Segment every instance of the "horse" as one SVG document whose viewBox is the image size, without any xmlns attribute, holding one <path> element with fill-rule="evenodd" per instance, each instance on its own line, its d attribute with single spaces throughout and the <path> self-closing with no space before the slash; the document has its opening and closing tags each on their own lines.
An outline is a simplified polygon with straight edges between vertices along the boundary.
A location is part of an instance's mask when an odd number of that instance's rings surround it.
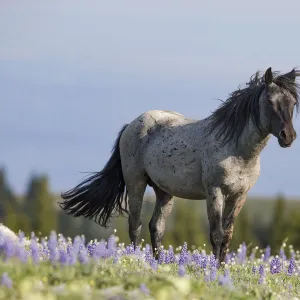
<svg viewBox="0 0 300 300">
<path fill-rule="evenodd" d="M 164 110 L 154 110 L 145 112 L 121 129 L 113 147 L 111 157 L 101 171 L 92 173 L 73 189 L 61 194 L 62 201 L 58 204 L 65 213 L 74 217 L 83 216 L 96 222 L 105 228 L 111 217 L 118 215 L 128 216 L 128 224 L 129 237 L 135 249 L 138 244 L 141 230 L 141 212 L 144 193 L 147 185 L 153 188 L 156 196 L 155 208 L 149 224 L 149 228 L 153 253 L 156 258 L 161 248 L 167 218 L 172 211 L 173 196 L 193 200 L 206 200 L 209 225 L 209 234 L 214 256 L 220 263 L 224 262 L 233 234 L 234 222 L 246 200 L 248 191 L 254 186 L 260 174 L 260 153 L 265 147 L 271 135 L 276 137 L 280 146 L 284 148 L 290 147 L 296 138 L 296 133 L 293 126 L 293 112 L 299 108 L 298 93 L 299 88 L 296 79 L 300 74 L 295 68 L 285 74 L 273 72 L 270 66 L 264 73 L 256 72 L 244 88 L 240 87 L 229 95 L 212 114 L 201 120 L 190 119 L 176 112 Z"/>
</svg>

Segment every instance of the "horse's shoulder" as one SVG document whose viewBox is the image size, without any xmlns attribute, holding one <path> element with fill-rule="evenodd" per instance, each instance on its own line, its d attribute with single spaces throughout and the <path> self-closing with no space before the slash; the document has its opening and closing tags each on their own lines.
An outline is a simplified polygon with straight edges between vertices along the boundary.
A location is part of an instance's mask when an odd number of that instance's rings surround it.
<svg viewBox="0 0 300 300">
<path fill-rule="evenodd" d="M 230 194 L 234 194 L 240 192 L 247 192 L 256 182 L 260 174 L 260 162 L 259 158 L 252 161 L 246 161 L 238 157 L 231 156 L 227 158 L 218 165 L 219 169 L 223 171 L 219 174 L 221 174 L 223 185 Z"/>
</svg>

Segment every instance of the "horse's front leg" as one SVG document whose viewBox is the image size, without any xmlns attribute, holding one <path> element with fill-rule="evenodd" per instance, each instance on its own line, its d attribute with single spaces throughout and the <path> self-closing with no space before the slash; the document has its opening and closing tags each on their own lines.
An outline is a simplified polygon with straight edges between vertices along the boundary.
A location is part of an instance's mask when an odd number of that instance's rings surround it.
<svg viewBox="0 0 300 300">
<path fill-rule="evenodd" d="M 154 258 L 158 259 L 159 254 L 161 246 L 162 239 L 165 231 L 166 221 L 172 210 L 173 204 L 172 196 L 165 192 L 161 190 L 161 189 L 154 185 L 153 188 L 155 192 L 156 196 L 156 203 L 152 218 L 149 224 L 149 228 Z"/>
<path fill-rule="evenodd" d="M 224 262 L 225 261 L 225 257 L 232 239 L 235 219 L 238 215 L 244 204 L 246 200 L 247 194 L 241 194 L 243 195 L 238 195 L 230 198 L 226 201 L 224 210 L 223 215 L 223 226 L 224 236 L 220 252 L 220 262 Z"/>
<path fill-rule="evenodd" d="M 207 195 L 207 209 L 210 231 L 210 239 L 213 250 L 213 254 L 218 261 L 220 257 L 220 251 L 223 240 L 224 234 L 222 224 L 222 220 L 224 201 L 224 196 L 220 188 L 215 187 L 208 190 Z"/>
</svg>

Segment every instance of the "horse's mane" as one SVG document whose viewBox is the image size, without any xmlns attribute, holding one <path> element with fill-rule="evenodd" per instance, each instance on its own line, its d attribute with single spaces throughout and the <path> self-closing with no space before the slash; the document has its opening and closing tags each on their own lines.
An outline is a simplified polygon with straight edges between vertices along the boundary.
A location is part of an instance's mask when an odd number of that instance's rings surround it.
<svg viewBox="0 0 300 300">
<path fill-rule="evenodd" d="M 264 77 L 260 72 L 256 72 L 256 74 L 252 75 L 249 82 L 247 83 L 245 88 L 239 88 L 235 91 L 231 93 L 229 98 L 220 105 L 212 114 L 209 129 L 209 133 L 216 130 L 217 134 L 217 138 L 222 138 L 222 143 L 223 145 L 231 141 L 235 141 L 237 143 L 250 119 L 251 119 L 254 125 L 260 133 L 264 133 L 260 118 L 260 106 L 259 99 L 266 86 L 264 81 Z M 273 82 L 282 89 L 292 94 L 296 101 L 296 109 L 299 110 L 299 93 L 298 95 L 299 86 L 295 78 L 296 77 L 300 76 L 300 72 L 294 69 L 290 72 L 285 74 L 281 74 L 278 72 L 273 72 Z"/>
</svg>

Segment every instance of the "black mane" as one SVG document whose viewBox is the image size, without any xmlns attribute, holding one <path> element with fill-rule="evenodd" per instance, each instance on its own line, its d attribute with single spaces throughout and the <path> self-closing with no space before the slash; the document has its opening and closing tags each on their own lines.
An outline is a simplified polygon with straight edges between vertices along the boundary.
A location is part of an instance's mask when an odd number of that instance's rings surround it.
<svg viewBox="0 0 300 300">
<path fill-rule="evenodd" d="M 243 89 L 239 88 L 239 89 L 231 93 L 229 98 L 225 101 L 215 110 L 211 116 L 211 122 L 209 130 L 209 134 L 216 130 L 217 134 L 217 138 L 222 138 L 222 143 L 223 145 L 231 141 L 238 143 L 238 141 L 250 119 L 256 127 L 259 132 L 263 133 L 264 131 L 260 119 L 260 108 L 259 99 L 266 86 L 264 82 L 264 76 L 257 72 L 256 74 L 251 76 L 250 80 Z M 274 83 L 284 90 L 292 94 L 296 101 L 296 106 L 297 112 L 299 107 L 299 97 L 298 92 L 299 86 L 294 77 L 300 76 L 300 72 L 294 69 L 290 72 L 282 75 L 277 72 L 273 72 L 273 83 Z"/>
</svg>

